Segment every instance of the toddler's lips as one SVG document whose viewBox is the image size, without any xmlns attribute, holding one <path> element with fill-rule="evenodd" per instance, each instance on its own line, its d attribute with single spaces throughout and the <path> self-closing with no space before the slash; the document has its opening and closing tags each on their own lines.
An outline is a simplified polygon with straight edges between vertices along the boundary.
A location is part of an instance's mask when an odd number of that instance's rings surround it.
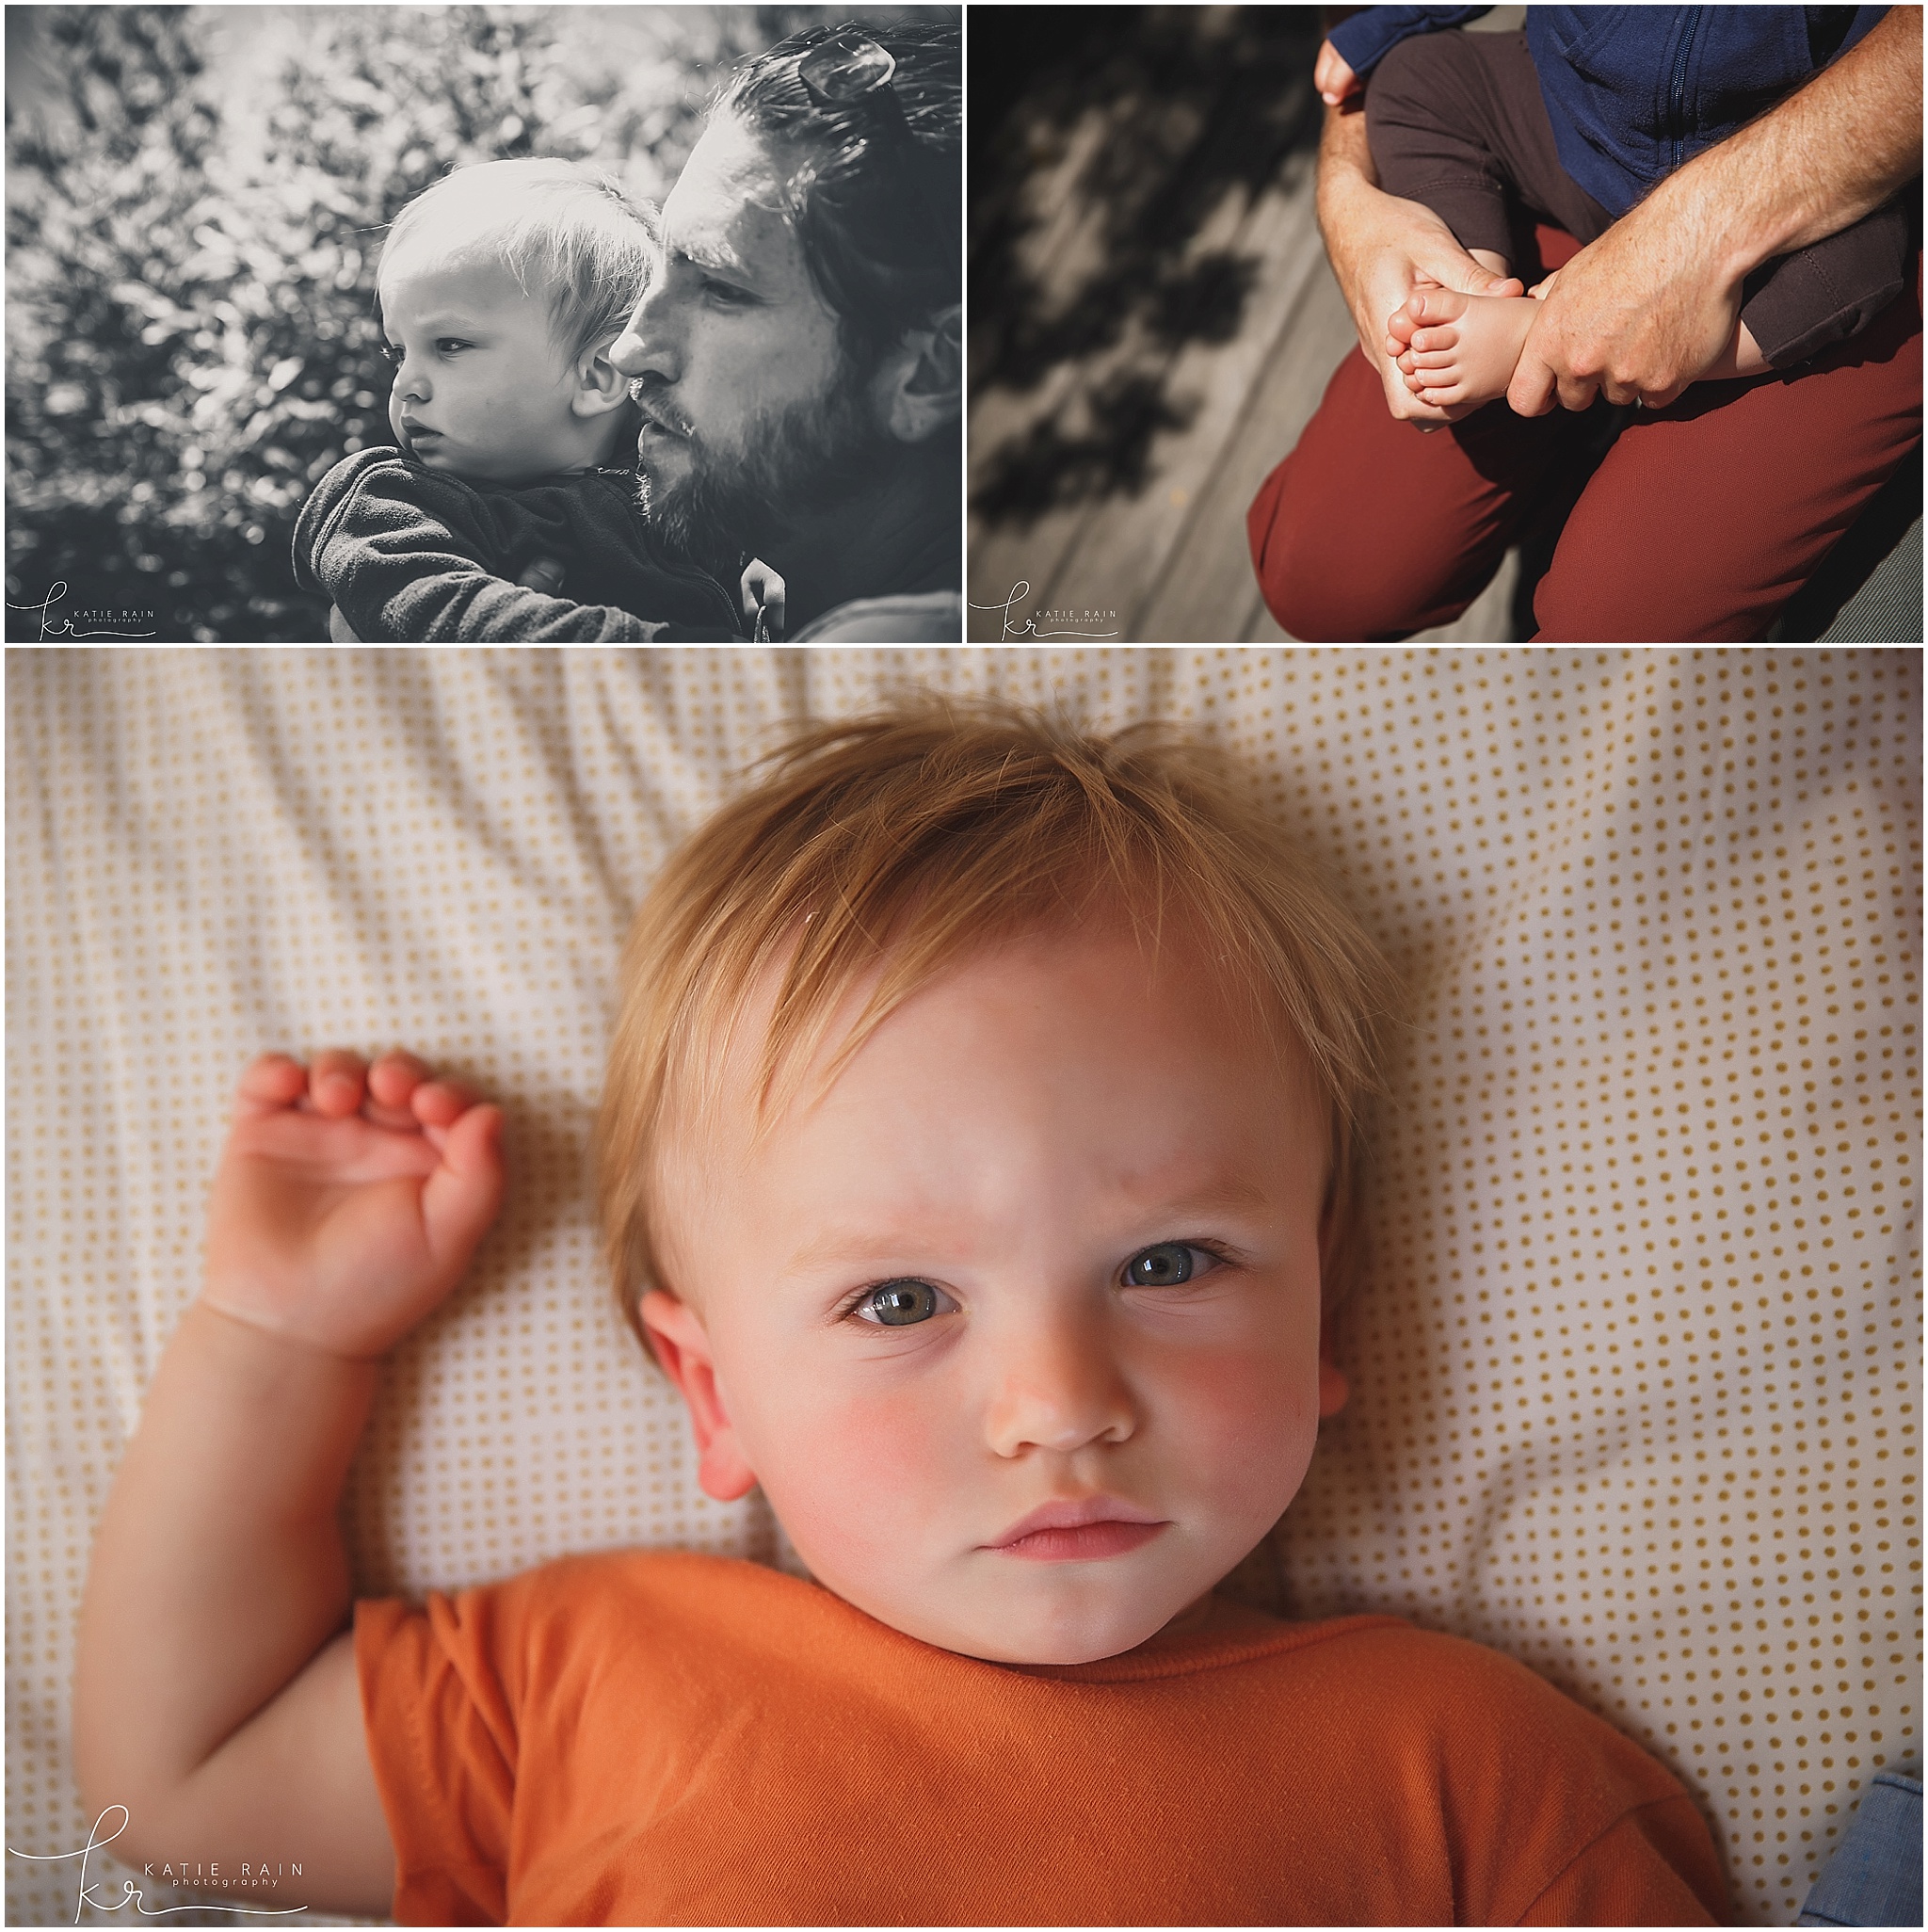
<svg viewBox="0 0 1928 1932">
<path fill-rule="evenodd" d="M 1048 1504 L 1030 1513 L 988 1548 L 1012 1556 L 1043 1561 L 1092 1561 L 1124 1554 L 1147 1544 L 1170 1524 L 1168 1521 L 1118 1499 L 1098 1496 L 1074 1502 Z"/>
<path fill-rule="evenodd" d="M 1093 1561 L 1126 1554 L 1150 1541 L 1165 1527 L 1165 1523 L 1145 1524 L 1108 1521 L 1071 1529 L 1043 1529 L 1011 1542 L 994 1546 L 1001 1554 L 1032 1560 L 1052 1561 Z"/>
</svg>

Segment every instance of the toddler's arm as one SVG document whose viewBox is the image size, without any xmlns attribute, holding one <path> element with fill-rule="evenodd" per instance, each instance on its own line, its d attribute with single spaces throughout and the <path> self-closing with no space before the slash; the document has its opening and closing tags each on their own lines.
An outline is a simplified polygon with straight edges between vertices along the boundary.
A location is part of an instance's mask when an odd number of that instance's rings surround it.
<svg viewBox="0 0 1928 1932">
<path fill-rule="evenodd" d="M 461 641 L 575 642 L 734 641 L 729 602 L 719 588 L 715 593 L 715 626 L 647 620 L 612 605 L 580 604 L 504 580 L 494 567 L 501 561 L 496 531 L 479 494 L 458 479 L 409 466 L 391 449 L 360 450 L 335 466 L 312 493 L 297 521 L 293 544 L 293 570 L 300 587 L 327 595 L 357 637 L 373 641 Z"/>
<path fill-rule="evenodd" d="M 373 1066 L 336 1052 L 305 1066 L 277 1055 L 246 1071 L 211 1199 L 205 1286 L 167 1347 L 103 1516 L 85 1594 L 76 1656 L 73 1722 L 76 1773 L 91 1812 L 125 1805 L 128 1822 L 115 1851 L 132 1861 L 183 1860 L 237 1890 L 243 1862 L 300 1860 L 299 1895 L 283 1880 L 277 1903 L 385 1915 L 394 1897 L 394 1854 L 365 1745 L 352 1648 L 349 1571 L 336 1520 L 340 1489 L 373 1393 L 379 1357 L 452 1290 L 501 1200 L 500 1114 L 399 1053 Z"/>
</svg>

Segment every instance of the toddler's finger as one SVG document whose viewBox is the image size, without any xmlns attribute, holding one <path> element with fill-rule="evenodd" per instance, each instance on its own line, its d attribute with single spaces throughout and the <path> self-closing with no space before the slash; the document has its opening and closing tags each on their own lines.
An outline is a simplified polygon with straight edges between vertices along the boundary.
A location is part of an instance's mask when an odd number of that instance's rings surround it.
<svg viewBox="0 0 1928 1932">
<path fill-rule="evenodd" d="M 430 1079 L 416 1087 L 410 1098 L 414 1119 L 426 1126 L 451 1127 L 477 1103 L 475 1093 L 462 1083 L 443 1079 Z"/>
<path fill-rule="evenodd" d="M 395 1049 L 383 1054 L 373 1065 L 368 1073 L 368 1091 L 378 1105 L 394 1109 L 408 1108 L 410 1096 L 429 1075 L 429 1068 L 420 1058 L 405 1050 Z"/>
<path fill-rule="evenodd" d="M 329 1117 L 341 1118 L 357 1111 L 362 1104 L 366 1073 L 365 1064 L 358 1055 L 345 1050 L 327 1050 L 314 1055 L 309 1073 L 309 1102 L 315 1110 Z"/>
<path fill-rule="evenodd" d="M 260 1055 L 244 1070 L 236 1087 L 237 1111 L 274 1111 L 292 1105 L 307 1088 L 308 1071 L 292 1056 L 279 1052 Z"/>
<path fill-rule="evenodd" d="M 499 1205 L 505 1178 L 500 1145 L 503 1112 L 491 1103 L 470 1108 L 441 1138 L 441 1163 L 425 1183 L 422 1196 L 424 1217 L 431 1242 L 443 1255 L 464 1258 L 492 1220 Z"/>
</svg>

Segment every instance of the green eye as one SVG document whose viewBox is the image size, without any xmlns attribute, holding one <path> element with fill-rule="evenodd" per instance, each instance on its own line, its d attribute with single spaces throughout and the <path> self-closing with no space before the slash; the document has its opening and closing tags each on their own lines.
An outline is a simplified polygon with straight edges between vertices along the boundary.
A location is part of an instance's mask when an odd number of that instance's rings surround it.
<svg viewBox="0 0 1928 1932">
<path fill-rule="evenodd" d="M 908 1326 L 927 1320 L 938 1312 L 938 1291 L 928 1283 L 913 1280 L 899 1280 L 883 1284 L 866 1293 L 857 1311 L 860 1316 L 886 1326 Z"/>
<path fill-rule="evenodd" d="M 1191 1279 L 1194 1271 L 1193 1249 L 1184 1243 L 1160 1243 L 1139 1252 L 1125 1265 L 1126 1285 L 1159 1287 L 1181 1284 Z"/>
</svg>

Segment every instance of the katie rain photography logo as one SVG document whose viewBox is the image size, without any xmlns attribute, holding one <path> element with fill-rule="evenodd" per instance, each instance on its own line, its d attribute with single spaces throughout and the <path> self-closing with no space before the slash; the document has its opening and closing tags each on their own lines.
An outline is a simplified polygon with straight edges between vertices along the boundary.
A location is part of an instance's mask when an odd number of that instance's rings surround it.
<svg viewBox="0 0 1928 1932">
<path fill-rule="evenodd" d="M 23 642 L 152 639 L 157 636 L 157 614 L 153 608 L 95 606 L 76 604 L 65 580 L 55 583 L 38 603 L 22 603 L 8 599 L 7 641 Z"/>
<path fill-rule="evenodd" d="M 302 1861 L 283 1859 L 217 1860 L 169 1859 L 142 1863 L 141 1876 L 150 1884 L 203 1894 L 198 1904 L 150 1908 L 141 1886 L 131 1878 L 120 1879 L 118 1896 L 111 1880 L 89 1876 L 88 1862 L 127 1831 L 130 1815 L 124 1804 L 104 1810 L 93 1823 L 86 1844 L 72 1851 L 51 1854 L 29 1854 L 8 1845 L 8 1857 L 51 1865 L 74 1863 L 75 1901 L 72 1924 L 99 1923 L 85 1912 L 120 1914 L 131 1911 L 138 1918 L 155 1918 L 185 1912 L 215 1912 L 249 1917 L 291 1916 L 307 1911 L 307 1905 L 269 1903 L 302 1879 Z M 221 1905 L 206 1895 L 240 1892 L 262 1903 Z"/>
<path fill-rule="evenodd" d="M 971 609 L 995 614 L 1000 629 L 996 638 L 981 637 L 972 641 L 1004 641 L 1021 639 L 1032 641 L 1111 639 L 1120 636 L 1116 609 L 1093 607 L 1063 608 L 1039 608 L 1029 604 L 1032 588 L 1028 580 L 1020 580 L 1002 603 L 981 604 L 972 601 Z"/>
</svg>

